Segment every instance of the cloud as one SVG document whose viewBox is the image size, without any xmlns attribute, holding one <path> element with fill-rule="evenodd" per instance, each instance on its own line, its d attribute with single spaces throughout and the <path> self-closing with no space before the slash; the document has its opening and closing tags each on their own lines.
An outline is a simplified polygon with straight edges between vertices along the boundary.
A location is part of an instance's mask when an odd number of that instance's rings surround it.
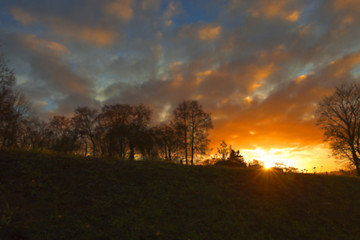
<svg viewBox="0 0 360 240">
<path fill-rule="evenodd" d="M 63 45 L 57 42 L 53 41 L 49 41 L 42 39 L 37 38 L 35 34 L 32 34 L 28 35 L 24 35 L 23 37 L 23 41 L 26 46 L 26 48 L 30 49 L 35 52 L 45 52 L 50 55 L 52 54 L 60 56 L 66 55 L 70 53 L 70 51 Z"/>
<path fill-rule="evenodd" d="M 214 39 L 219 36 L 219 35 L 221 31 L 221 26 L 205 26 L 199 30 L 198 35 L 201 40 L 210 40 Z"/>
<path fill-rule="evenodd" d="M 133 12 L 132 5 L 133 1 L 131 0 L 116 0 L 106 5 L 105 10 L 106 13 L 110 15 L 112 15 L 121 19 L 127 21 L 131 20 L 133 17 Z"/>
<path fill-rule="evenodd" d="M 180 2 L 178 1 L 171 0 L 168 5 L 167 9 L 163 12 L 163 19 L 165 26 L 169 26 L 173 23 L 172 18 L 177 15 L 181 13 L 182 11 L 180 4 Z"/>
<path fill-rule="evenodd" d="M 108 26 L 97 26 L 98 24 L 91 25 L 70 19 L 68 19 L 54 15 L 43 13 L 35 13 L 29 12 L 23 9 L 17 7 L 12 9 L 13 17 L 19 21 L 23 24 L 28 25 L 34 23 L 41 25 L 47 26 L 51 31 L 59 35 L 65 36 L 71 38 L 96 46 L 104 46 L 112 44 L 115 40 L 118 34 L 112 27 Z"/>
<path fill-rule="evenodd" d="M 33 23 L 37 20 L 36 19 L 26 12 L 19 8 L 15 8 L 17 7 L 11 9 L 11 12 L 14 18 L 15 19 L 20 22 L 20 23 L 24 25 L 28 25 Z"/>
<path fill-rule="evenodd" d="M 268 1 L 259 0 L 254 2 L 253 1 L 248 10 L 248 12 L 251 16 L 256 17 L 268 19 L 279 18 L 291 22 L 297 22 L 300 16 L 300 12 L 296 7 L 296 1 L 290 0 Z"/>
<path fill-rule="evenodd" d="M 117 34 L 115 30 L 98 27 L 78 26 L 75 24 L 68 23 L 65 21 L 57 21 L 53 26 L 53 31 L 59 34 L 67 36 L 81 41 L 90 44 L 97 46 L 104 46 L 112 44 L 116 40 Z"/>
<path fill-rule="evenodd" d="M 360 2 L 356 0 L 334 0 L 334 6 L 335 10 L 347 10 L 360 11 Z"/>
<path fill-rule="evenodd" d="M 294 22 L 298 20 L 299 18 L 299 11 L 295 10 L 293 12 L 289 13 L 290 14 L 286 16 L 285 19 L 291 22 Z"/>
<path fill-rule="evenodd" d="M 68 57 L 71 53 L 66 47 L 59 43 L 42 39 L 33 34 L 5 34 L 7 50 L 7 54 L 12 53 L 10 60 L 13 64 L 17 76 L 26 76 L 23 82 L 17 86 L 20 89 L 29 97 L 39 111 L 55 111 L 59 110 L 61 114 L 69 114 L 80 104 L 88 104 L 99 107 L 99 102 L 94 100 L 95 94 L 93 80 L 76 73 L 67 62 Z M 48 104 L 38 104 L 46 102 Z M 74 101 L 75 98 L 80 101 Z M 26 67 L 23 66 L 24 62 Z"/>
</svg>

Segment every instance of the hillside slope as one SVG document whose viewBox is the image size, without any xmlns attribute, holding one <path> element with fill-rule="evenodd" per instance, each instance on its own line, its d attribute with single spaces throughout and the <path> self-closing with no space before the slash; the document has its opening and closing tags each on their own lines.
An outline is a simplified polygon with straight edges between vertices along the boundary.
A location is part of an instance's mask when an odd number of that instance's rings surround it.
<svg viewBox="0 0 360 240">
<path fill-rule="evenodd" d="M 154 162 L 138 162 L 92 159 L 32 152 L 2 152 L 0 154 L 0 239 L 360 239 L 360 178 L 317 175 L 282 174 L 261 170 L 235 169 L 216 167 L 194 167 Z"/>
</svg>

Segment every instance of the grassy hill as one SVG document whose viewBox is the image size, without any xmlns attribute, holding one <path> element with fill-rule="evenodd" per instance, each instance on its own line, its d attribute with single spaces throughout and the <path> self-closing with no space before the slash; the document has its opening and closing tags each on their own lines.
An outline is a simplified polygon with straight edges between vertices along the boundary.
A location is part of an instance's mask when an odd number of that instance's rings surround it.
<svg viewBox="0 0 360 240">
<path fill-rule="evenodd" d="M 218 167 L 184 166 L 155 162 L 136 162 L 80 158 L 60 155 L 18 151 L 10 152 L 2 151 L 0 157 L 0 239 L 236 239 L 360 239 L 360 178 L 317 175 L 285 174 L 261 170 L 234 169 Z"/>
</svg>

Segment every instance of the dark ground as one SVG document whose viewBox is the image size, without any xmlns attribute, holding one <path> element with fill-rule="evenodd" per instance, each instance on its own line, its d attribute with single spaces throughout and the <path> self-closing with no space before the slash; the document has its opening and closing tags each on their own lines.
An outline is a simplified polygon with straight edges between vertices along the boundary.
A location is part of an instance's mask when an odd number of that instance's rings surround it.
<svg viewBox="0 0 360 240">
<path fill-rule="evenodd" d="M 184 166 L 166 163 L 141 161 L 137 162 L 83 158 L 45 153 L 18 151 L 1 151 L 0 159 L 0 239 L 158 239 L 354 239 L 360 239 L 360 178 L 335 176 L 277 173 L 263 170 L 235 169 L 218 167 Z"/>
</svg>

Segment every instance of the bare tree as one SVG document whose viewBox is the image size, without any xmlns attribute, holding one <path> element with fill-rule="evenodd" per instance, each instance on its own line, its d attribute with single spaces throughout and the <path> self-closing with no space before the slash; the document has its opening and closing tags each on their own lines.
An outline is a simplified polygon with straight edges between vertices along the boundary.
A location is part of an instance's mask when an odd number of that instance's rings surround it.
<svg viewBox="0 0 360 240">
<path fill-rule="evenodd" d="M 334 155 L 351 163 L 356 169 L 358 177 L 360 174 L 360 100 L 360 89 L 358 85 L 354 83 L 350 84 L 344 84 L 336 88 L 335 92 L 330 96 L 325 98 L 318 104 L 317 111 L 318 118 L 317 123 L 324 131 L 325 141 L 329 142 Z"/>
<path fill-rule="evenodd" d="M 107 105 L 102 108 L 102 110 L 97 119 L 98 124 L 97 129 L 97 134 L 102 140 L 100 146 L 103 153 L 110 157 L 117 155 L 122 159 L 126 158 L 127 153 L 129 159 L 134 160 L 135 158 L 135 149 L 140 147 L 141 143 L 141 150 L 145 153 L 144 143 L 141 139 L 141 137 L 146 135 L 150 138 L 151 134 L 148 130 L 152 112 L 149 108 L 143 105 L 137 105 L 135 106 L 120 104 L 114 105 Z M 149 148 L 145 151 L 149 152 Z"/>
<path fill-rule="evenodd" d="M 193 166 L 194 162 L 194 157 L 197 153 L 204 154 L 209 142 L 208 137 L 208 133 L 209 129 L 213 128 L 212 122 L 210 114 L 203 111 L 201 105 L 196 101 L 184 101 L 178 105 L 174 112 L 173 125 L 177 132 L 184 151 L 184 153 L 186 164 L 188 164 L 189 153 L 190 155 L 190 162 Z"/>
<path fill-rule="evenodd" d="M 155 132 L 157 144 L 159 148 L 159 152 L 160 154 L 165 160 L 170 161 L 174 160 L 174 158 L 178 150 L 179 146 L 178 140 L 175 129 L 170 126 L 171 125 L 163 124 L 158 125 L 160 126 L 155 127 Z"/>
<path fill-rule="evenodd" d="M 96 126 L 97 122 L 96 119 L 98 115 L 98 111 L 95 109 L 91 109 L 88 107 L 78 107 L 75 111 L 75 113 L 72 119 L 73 122 L 76 127 L 79 131 L 80 136 L 83 138 L 87 146 L 87 140 L 88 141 L 90 141 L 92 146 L 92 155 L 96 157 L 96 146 L 97 148 L 96 139 Z M 87 147 L 85 152 L 87 153 Z"/>
<path fill-rule="evenodd" d="M 228 157 L 230 153 L 231 147 L 229 148 L 225 141 L 223 139 L 220 145 L 221 146 L 217 148 L 219 155 L 220 153 L 221 159 L 221 160 L 226 161 L 224 160 L 228 159 Z"/>
<path fill-rule="evenodd" d="M 22 137 L 21 135 L 22 142 L 22 146 L 20 146 L 24 148 L 39 149 L 44 149 L 45 145 L 48 140 L 47 133 L 48 126 L 46 122 L 42 121 L 41 121 L 36 117 L 28 117 L 22 121 Z"/>
<path fill-rule="evenodd" d="M 0 147 L 10 147 L 18 145 L 18 140 L 20 132 L 20 125 L 23 117 L 30 110 L 28 103 L 23 94 L 20 93 L 13 90 L 13 88 L 16 82 L 14 71 L 8 67 L 3 57 L 0 54 L 0 143 Z"/>
<path fill-rule="evenodd" d="M 79 135 L 78 129 L 75 128 L 70 118 L 63 116 L 53 116 L 50 120 L 48 127 L 49 147 L 49 149 L 56 151 L 63 152 L 72 152 L 78 149 L 79 147 L 78 143 Z"/>
<path fill-rule="evenodd" d="M 100 141 L 100 145 L 101 151 L 103 156 L 113 157 L 117 154 L 121 159 L 125 159 L 127 150 L 127 138 L 126 140 L 127 126 L 130 121 L 130 117 L 132 109 L 130 105 L 118 104 L 113 105 L 105 105 L 102 109 L 101 113 L 98 115 L 97 120 L 96 136 Z"/>
<path fill-rule="evenodd" d="M 151 120 L 152 112 L 150 108 L 141 104 L 140 105 L 132 106 L 130 118 L 130 121 L 126 128 L 127 130 L 127 137 L 130 151 L 129 155 L 129 159 L 134 161 L 135 157 L 135 148 L 140 148 L 140 144 L 142 146 L 141 149 L 148 149 L 147 151 L 149 152 L 149 146 L 151 150 L 153 145 L 153 138 L 151 138 L 151 132 L 148 128 Z M 147 138 L 148 142 L 146 148 L 144 148 L 145 144 L 141 137 Z"/>
</svg>

